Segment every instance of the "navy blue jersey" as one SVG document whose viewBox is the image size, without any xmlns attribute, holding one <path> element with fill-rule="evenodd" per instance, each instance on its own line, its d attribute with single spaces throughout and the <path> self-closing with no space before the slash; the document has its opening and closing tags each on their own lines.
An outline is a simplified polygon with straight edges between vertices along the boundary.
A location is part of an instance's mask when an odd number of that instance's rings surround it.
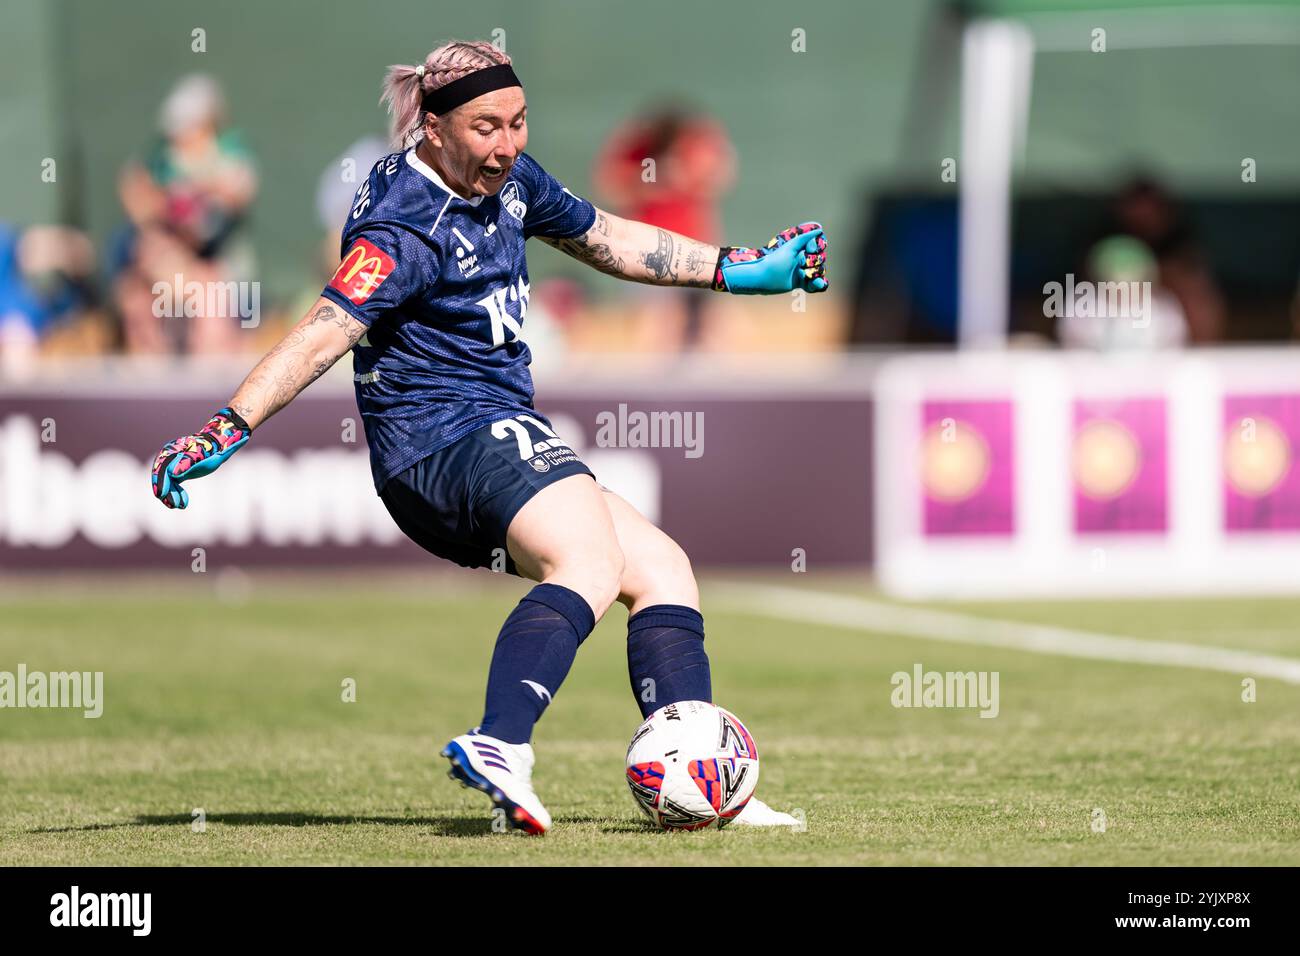
<svg viewBox="0 0 1300 956">
<path fill-rule="evenodd" d="M 480 427 L 534 408 L 529 349 L 521 337 L 530 291 L 524 246 L 530 235 L 564 238 L 584 234 L 596 220 L 592 204 L 571 194 L 526 154 L 520 153 L 498 195 L 467 200 L 452 192 L 438 174 L 410 149 L 379 161 L 358 191 L 342 236 L 342 262 L 323 294 L 369 328 L 354 348 L 355 389 L 369 447 L 376 488 L 381 490 L 389 478 Z"/>
</svg>

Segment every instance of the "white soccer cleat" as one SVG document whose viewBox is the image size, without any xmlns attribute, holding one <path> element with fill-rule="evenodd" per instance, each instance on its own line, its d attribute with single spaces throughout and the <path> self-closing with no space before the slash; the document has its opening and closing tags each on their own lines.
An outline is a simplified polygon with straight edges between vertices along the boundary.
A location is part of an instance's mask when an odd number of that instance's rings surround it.
<svg viewBox="0 0 1300 956">
<path fill-rule="evenodd" d="M 552 825 L 551 817 L 534 792 L 531 783 L 534 754 L 530 744 L 513 744 L 479 733 L 471 732 L 456 737 L 445 746 L 441 754 L 451 762 L 450 777 L 487 794 L 496 806 L 504 811 L 510 826 L 532 835 L 544 834 Z"/>
<path fill-rule="evenodd" d="M 731 821 L 731 825 L 744 826 L 767 827 L 787 826 L 796 827 L 801 825 L 801 821 L 790 814 L 774 810 L 755 797 L 751 797 L 739 814 Z"/>
</svg>

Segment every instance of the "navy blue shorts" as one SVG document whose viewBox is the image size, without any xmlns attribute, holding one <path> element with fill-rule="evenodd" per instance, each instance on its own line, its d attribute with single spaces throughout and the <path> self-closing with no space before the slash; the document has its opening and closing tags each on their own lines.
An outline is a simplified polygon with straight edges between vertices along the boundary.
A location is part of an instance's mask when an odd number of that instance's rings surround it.
<svg viewBox="0 0 1300 956">
<path fill-rule="evenodd" d="M 388 480 L 379 496 L 402 532 L 431 553 L 466 567 L 492 567 L 519 574 L 506 549 L 507 528 L 519 510 L 542 488 L 573 475 L 595 476 L 563 439 L 556 436 L 545 418 L 534 411 L 484 426 Z"/>
</svg>

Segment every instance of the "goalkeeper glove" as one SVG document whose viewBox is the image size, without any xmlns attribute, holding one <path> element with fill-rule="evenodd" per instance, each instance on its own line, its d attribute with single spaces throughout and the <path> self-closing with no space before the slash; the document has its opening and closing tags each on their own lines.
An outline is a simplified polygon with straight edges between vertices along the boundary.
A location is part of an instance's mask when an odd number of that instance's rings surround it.
<svg viewBox="0 0 1300 956">
<path fill-rule="evenodd" d="M 783 230 L 761 249 L 742 247 L 722 247 L 715 271 L 713 291 L 729 291 L 734 294 L 774 294 L 800 289 L 811 292 L 822 292 L 828 288 L 825 270 L 827 244 L 820 223 L 808 222 Z"/>
<path fill-rule="evenodd" d="M 207 475 L 214 471 L 250 438 L 252 431 L 238 414 L 228 407 L 217 412 L 197 434 L 178 438 L 167 444 L 156 456 L 152 470 L 152 487 L 154 495 L 169 508 L 186 508 L 189 500 L 188 494 L 181 486 L 183 481 Z"/>
</svg>

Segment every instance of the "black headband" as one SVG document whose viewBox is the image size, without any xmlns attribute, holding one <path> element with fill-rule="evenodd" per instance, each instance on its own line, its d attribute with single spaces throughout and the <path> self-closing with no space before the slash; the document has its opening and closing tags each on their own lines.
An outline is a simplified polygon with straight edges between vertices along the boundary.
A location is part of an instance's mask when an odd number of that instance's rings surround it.
<svg viewBox="0 0 1300 956">
<path fill-rule="evenodd" d="M 436 115 L 442 115 L 463 104 L 482 95 L 500 89 L 522 85 L 509 64 L 503 64 L 476 71 L 424 95 L 421 108 Z"/>
</svg>

